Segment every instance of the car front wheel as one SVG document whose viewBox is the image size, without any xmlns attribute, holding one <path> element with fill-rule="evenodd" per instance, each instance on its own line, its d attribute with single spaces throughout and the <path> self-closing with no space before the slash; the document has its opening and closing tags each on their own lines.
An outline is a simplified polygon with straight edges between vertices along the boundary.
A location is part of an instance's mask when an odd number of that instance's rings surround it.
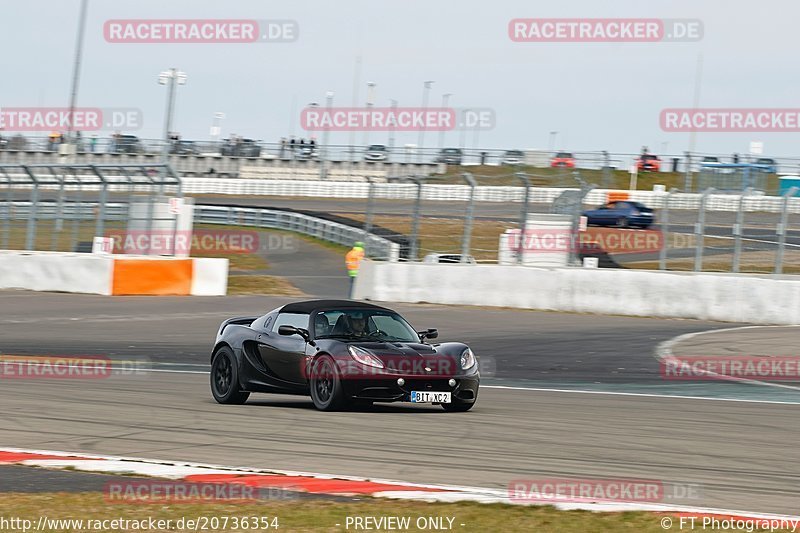
<svg viewBox="0 0 800 533">
<path fill-rule="evenodd" d="M 235 356 L 229 347 L 222 347 L 215 354 L 212 361 L 210 376 L 212 394 L 215 400 L 221 404 L 236 404 L 240 405 L 246 402 L 250 393 L 241 390 L 238 377 L 238 370 Z"/>
<path fill-rule="evenodd" d="M 315 407 L 319 410 L 324 411 L 334 411 L 342 409 L 346 403 L 346 399 L 340 377 L 334 361 L 329 355 L 323 355 L 316 359 L 312 366 L 310 385 L 310 394 Z"/>
<path fill-rule="evenodd" d="M 465 402 L 454 402 L 456 403 L 444 404 L 446 403 L 441 404 L 444 410 L 448 412 L 465 412 L 470 410 L 474 406 L 476 402 L 467 403 Z"/>
</svg>

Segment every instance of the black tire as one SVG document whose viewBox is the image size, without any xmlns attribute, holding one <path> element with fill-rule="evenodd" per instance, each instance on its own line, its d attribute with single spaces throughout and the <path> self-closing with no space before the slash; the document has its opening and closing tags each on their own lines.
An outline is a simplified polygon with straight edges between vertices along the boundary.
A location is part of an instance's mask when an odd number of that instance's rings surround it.
<svg viewBox="0 0 800 533">
<path fill-rule="evenodd" d="M 628 219 L 624 217 L 621 217 L 617 222 L 617 227 L 622 228 L 626 228 L 629 226 Z"/>
<path fill-rule="evenodd" d="M 310 394 L 315 407 L 321 411 L 336 411 L 342 409 L 346 404 L 346 399 L 340 377 L 334 359 L 328 355 L 323 355 L 314 360 L 311 371 L 310 388 Z"/>
<path fill-rule="evenodd" d="M 452 403 L 448 404 L 441 404 L 443 409 L 448 412 L 465 412 L 470 410 L 477 402 L 477 389 L 476 391 L 475 398 L 471 403 L 456 400 Z"/>
<path fill-rule="evenodd" d="M 230 348 L 226 347 L 221 347 L 215 354 L 212 360 L 210 376 L 210 382 L 212 394 L 215 400 L 221 404 L 231 404 L 240 405 L 245 403 L 251 393 L 242 390 L 238 378 L 238 368 L 236 363 L 236 359 Z"/>
<path fill-rule="evenodd" d="M 465 402 L 454 402 L 456 403 L 445 404 L 441 404 L 443 409 L 448 412 L 465 412 L 470 410 L 474 406 L 476 402 L 467 403 Z"/>
<path fill-rule="evenodd" d="M 350 400 L 350 406 L 355 409 L 364 410 L 370 410 L 373 406 L 373 401 L 367 400 Z"/>
</svg>

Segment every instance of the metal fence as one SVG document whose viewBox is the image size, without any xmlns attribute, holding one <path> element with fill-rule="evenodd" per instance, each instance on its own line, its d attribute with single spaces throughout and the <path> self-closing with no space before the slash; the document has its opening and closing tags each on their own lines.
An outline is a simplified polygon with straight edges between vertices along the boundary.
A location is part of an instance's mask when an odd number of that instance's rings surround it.
<svg viewBox="0 0 800 533">
<path fill-rule="evenodd" d="M 557 162 L 553 157 L 562 151 L 553 149 L 530 149 L 520 146 L 499 149 L 489 147 L 457 145 L 419 147 L 415 145 L 394 145 L 388 141 L 379 141 L 384 148 L 383 152 L 373 152 L 365 145 L 329 143 L 325 147 L 309 133 L 301 145 L 298 137 L 293 145 L 288 138 L 269 141 L 232 136 L 227 139 L 203 140 L 183 140 L 170 142 L 168 152 L 174 155 L 222 156 L 275 159 L 287 161 L 384 162 L 415 164 L 445 162 L 451 165 L 527 165 L 541 168 L 553 165 L 567 165 L 578 170 L 627 170 L 642 154 L 631 152 L 611 152 L 604 150 L 566 151 L 571 157 L 569 162 Z M 120 137 L 86 135 L 75 142 L 74 149 L 79 154 L 141 154 L 162 155 L 165 151 L 166 140 L 139 138 L 131 134 Z M 734 164 L 755 162 L 765 158 L 759 155 L 688 152 L 667 152 L 663 146 L 659 158 L 659 172 L 698 173 L 701 165 L 709 161 Z M 0 151 L 27 152 L 58 152 L 64 149 L 63 137 L 10 135 L 0 135 Z M 773 164 L 775 172 L 794 173 L 800 172 L 800 157 L 776 157 Z M 449 155 L 441 153 L 443 148 L 458 151 Z M 517 151 L 522 151 L 524 156 L 515 155 Z"/>
<path fill-rule="evenodd" d="M 93 237 L 124 234 L 134 220 L 143 235 L 166 232 L 177 232 L 177 213 L 164 213 L 153 206 L 169 197 L 181 197 L 183 192 L 180 179 L 168 165 L 108 165 L 102 166 L 0 165 L 0 183 L 4 188 L 0 206 L 0 249 L 83 252 L 91 252 Z M 199 205 L 193 209 L 194 223 L 277 229 L 295 232 L 340 245 L 350 246 L 356 241 L 365 241 L 371 258 L 379 260 L 400 260 L 403 244 L 375 234 L 375 228 L 367 229 L 301 213 L 269 209 Z M 163 250 L 166 255 L 176 254 L 174 248 Z M 145 207 L 138 211 L 133 208 L 137 203 Z"/>
<path fill-rule="evenodd" d="M 625 193 L 618 197 L 619 202 L 632 202 L 633 210 L 649 205 L 654 214 L 654 223 L 648 228 L 632 227 L 624 217 L 603 226 L 593 224 L 582 215 L 614 198 L 610 194 L 585 181 L 577 171 L 561 178 L 565 185 L 571 180 L 571 187 L 562 189 L 558 196 L 545 202 L 534 202 L 542 188 L 536 185 L 552 177 L 517 173 L 522 197 L 513 202 L 481 202 L 476 200 L 476 177 L 466 172 L 463 179 L 468 192 L 446 201 L 429 201 L 428 188 L 436 188 L 421 177 L 409 177 L 398 180 L 413 183 L 415 193 L 406 200 L 385 201 L 375 197 L 376 186 L 370 187 L 364 219 L 407 234 L 410 244 L 407 260 L 492 263 L 498 262 L 501 236 L 508 230 L 518 230 L 522 236 L 531 236 L 529 221 L 540 215 L 555 214 L 566 215 L 570 221 L 567 265 L 580 266 L 585 257 L 597 257 L 600 267 L 651 269 L 656 270 L 759 273 L 765 274 L 800 273 L 800 214 L 794 188 L 781 197 L 766 197 L 749 188 L 744 194 L 720 195 L 712 188 L 700 194 L 686 194 L 676 189 L 644 200 Z M 553 250 L 529 250 L 529 252 L 547 254 Z M 518 253 L 517 261 L 522 262 L 522 253 Z"/>
<path fill-rule="evenodd" d="M 380 260 L 437 261 L 495 263 L 499 261 L 501 236 L 508 230 L 516 230 L 524 237 L 530 234 L 529 222 L 538 216 L 556 214 L 568 217 L 570 238 L 578 240 L 580 245 L 570 244 L 567 264 L 578 267 L 586 257 L 599 257 L 600 267 L 776 274 L 800 274 L 800 204 L 794 187 L 781 197 L 769 197 L 749 188 L 742 194 L 722 194 L 711 188 L 698 195 L 673 189 L 666 193 L 605 191 L 586 180 L 578 170 L 553 176 L 519 172 L 504 177 L 517 184 L 512 187 L 479 187 L 480 176 L 463 172 L 461 185 L 442 185 L 422 176 L 402 176 L 382 183 L 370 178 L 364 183 L 347 184 L 348 205 L 339 209 L 335 199 L 324 201 L 319 211 L 294 212 L 253 207 L 195 206 L 195 223 L 270 228 L 296 232 L 349 247 L 355 240 L 365 241 L 369 257 Z M 84 251 L 93 238 L 111 229 L 125 230 L 132 216 L 131 206 L 137 202 L 152 205 L 167 196 L 181 196 L 187 186 L 166 165 L 138 166 L 112 165 L 104 166 L 0 165 L 0 249 Z M 584 212 L 612 200 L 610 193 L 639 210 L 641 204 L 654 210 L 655 221 L 650 229 L 634 228 L 622 216 L 610 227 L 584 226 Z M 150 208 L 144 227 L 159 222 Z M 610 242 L 631 242 L 629 246 L 609 246 Z M 519 249 L 516 261 L 524 262 Z M 637 244 L 645 236 L 646 246 Z"/>
<path fill-rule="evenodd" d="M 128 210 L 135 202 L 144 202 L 152 207 L 158 196 L 169 194 L 178 196 L 182 194 L 180 178 L 166 165 L 63 165 L 0 165 L 0 184 L 4 189 L 0 202 L 0 220 L 1 226 L 0 249 L 13 249 L 65 251 L 87 251 L 94 236 L 103 236 L 107 229 L 122 227 L 135 215 Z M 108 200 L 111 194 L 125 197 L 127 201 L 111 206 Z M 146 225 L 158 221 L 151 209 L 147 213 Z"/>
</svg>

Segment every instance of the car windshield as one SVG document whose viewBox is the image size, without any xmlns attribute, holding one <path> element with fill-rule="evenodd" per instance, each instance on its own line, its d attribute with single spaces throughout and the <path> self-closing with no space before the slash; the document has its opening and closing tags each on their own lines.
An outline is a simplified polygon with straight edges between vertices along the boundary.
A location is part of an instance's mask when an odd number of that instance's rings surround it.
<svg viewBox="0 0 800 533">
<path fill-rule="evenodd" d="M 386 149 L 387 148 L 383 145 L 371 145 L 368 149 L 368 151 L 374 151 L 372 152 L 381 151 L 385 151 Z"/>
<path fill-rule="evenodd" d="M 519 150 L 510 150 L 506 152 L 506 155 L 509 156 L 518 157 L 523 155 L 523 152 Z"/>
<path fill-rule="evenodd" d="M 448 154 L 456 154 L 460 153 L 460 149 L 449 148 L 443 150 L 443 153 Z"/>
<path fill-rule="evenodd" d="M 556 154 L 556 158 L 572 158 L 572 154 L 570 153 L 564 152 L 560 152 Z"/>
<path fill-rule="evenodd" d="M 367 340 L 381 342 L 419 342 L 419 337 L 415 331 L 399 314 L 389 311 L 377 309 L 349 309 L 345 310 L 329 310 L 316 313 L 314 320 L 314 339 L 322 339 L 331 338 L 347 340 Z"/>
</svg>

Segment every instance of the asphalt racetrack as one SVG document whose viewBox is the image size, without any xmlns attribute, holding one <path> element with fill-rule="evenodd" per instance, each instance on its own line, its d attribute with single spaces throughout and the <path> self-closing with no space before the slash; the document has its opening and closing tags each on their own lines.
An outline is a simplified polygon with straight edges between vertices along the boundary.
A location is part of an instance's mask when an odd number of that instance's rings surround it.
<svg viewBox="0 0 800 533">
<path fill-rule="evenodd" d="M 799 499 L 798 396 L 790 391 L 779 399 L 769 388 L 721 384 L 664 384 L 654 352 L 658 344 L 678 335 L 731 325 L 675 320 L 638 319 L 524 311 L 420 305 L 395 305 L 417 327 L 439 327 L 442 340 L 464 339 L 477 351 L 486 375 L 477 406 L 469 413 L 449 414 L 434 406 L 385 405 L 366 410 L 337 413 L 318 413 L 305 397 L 253 395 L 245 406 L 216 405 L 208 392 L 208 358 L 216 327 L 224 317 L 262 313 L 288 300 L 264 297 L 188 298 L 109 297 L 0 291 L 0 345 L 4 354 L 105 355 L 120 361 L 139 361 L 142 371 L 92 380 L 2 379 L 0 385 L 2 443 L 11 447 L 74 451 L 428 482 L 504 488 L 515 479 L 654 479 L 669 487 L 694 487 L 691 499 L 678 490 L 665 503 L 755 511 L 796 514 Z"/>
</svg>

